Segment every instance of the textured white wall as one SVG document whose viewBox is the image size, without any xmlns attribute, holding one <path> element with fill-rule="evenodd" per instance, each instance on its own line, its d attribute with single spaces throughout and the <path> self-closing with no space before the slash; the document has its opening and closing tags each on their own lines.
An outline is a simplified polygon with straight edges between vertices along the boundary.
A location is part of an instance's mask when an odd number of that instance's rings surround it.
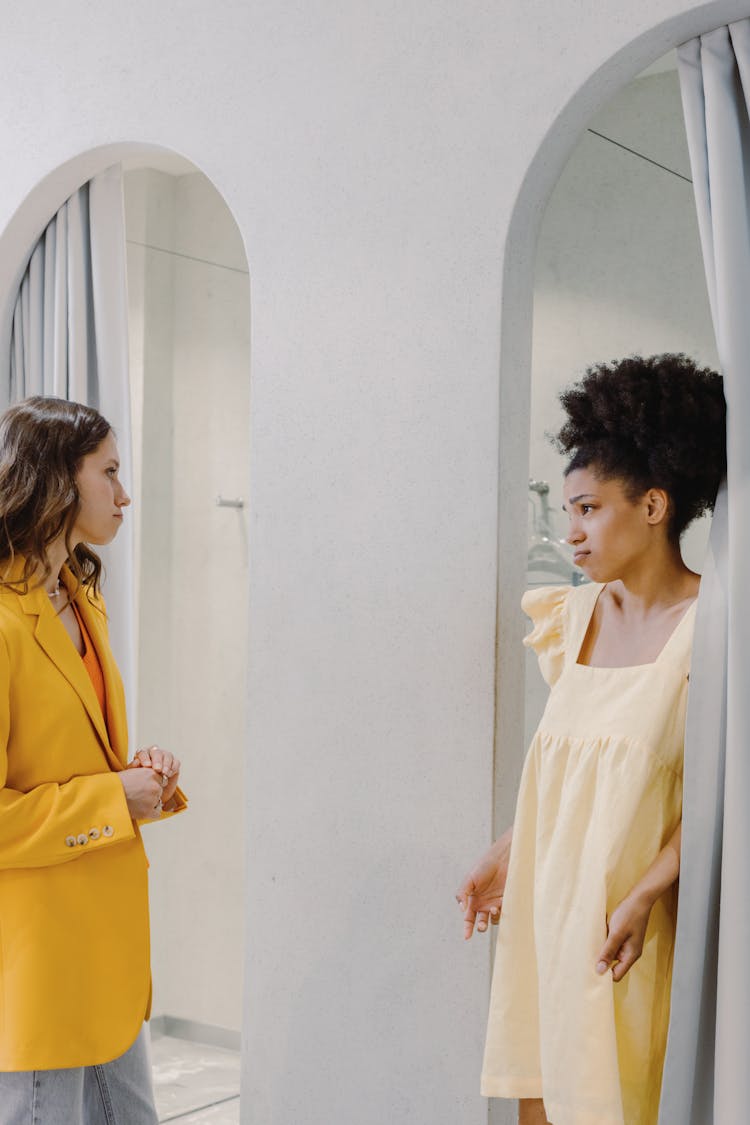
<svg viewBox="0 0 750 1125">
<path fill-rule="evenodd" d="M 488 1118 L 477 1084 L 489 974 L 486 945 L 461 946 L 451 892 L 466 862 L 491 837 L 497 741 L 496 817 L 509 815 L 522 743 L 523 699 L 517 603 L 524 581 L 532 263 L 538 216 L 576 137 L 607 96 L 677 41 L 748 11 L 747 0 L 565 0 L 516 3 L 356 0 L 349 3 L 243 0 L 40 2 L 6 11 L 0 41 L 2 178 L 0 192 L 0 313 L 7 305 L 18 258 L 65 192 L 133 142 L 175 148 L 209 175 L 232 208 L 249 254 L 252 301 L 249 720 L 245 741 L 247 774 L 246 976 L 243 1120 L 283 1125 L 415 1123 L 477 1125 Z M 190 898 L 190 873 L 177 863 L 172 875 Z M 204 847 L 218 848 L 219 824 Z"/>
<path fill-rule="evenodd" d="M 247 497 L 249 453 L 249 280 L 242 241 L 225 203 L 202 174 L 174 176 L 146 169 L 125 175 L 134 399 L 143 403 L 142 412 L 134 410 L 138 479 L 134 494 L 134 515 L 139 527 L 140 598 L 137 744 L 158 742 L 180 753 L 191 799 L 190 815 L 145 833 L 151 867 L 154 1012 L 239 1031 L 242 1020 L 245 688 L 247 677 L 247 601 L 248 573 L 247 510 L 216 508 L 215 497 Z"/>
</svg>

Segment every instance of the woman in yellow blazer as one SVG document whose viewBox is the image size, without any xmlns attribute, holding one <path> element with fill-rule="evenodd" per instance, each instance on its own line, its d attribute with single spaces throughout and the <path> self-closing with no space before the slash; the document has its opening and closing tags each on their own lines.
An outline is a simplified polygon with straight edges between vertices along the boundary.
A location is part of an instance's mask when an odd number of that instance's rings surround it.
<svg viewBox="0 0 750 1125">
<path fill-rule="evenodd" d="M 101 563 L 91 546 L 113 540 L 130 500 L 118 478 L 117 446 L 110 426 L 94 409 L 62 400 L 36 397 L 12 407 L 0 418 L 0 1125 L 32 1122 L 39 1125 L 151 1125 L 156 1122 L 147 1053 L 141 1032 L 150 1010 L 150 980 L 147 863 L 138 821 L 160 819 L 186 807 L 178 786 L 179 761 L 154 746 L 129 762 L 123 686 L 109 646 L 106 613 L 98 591 Z"/>
</svg>

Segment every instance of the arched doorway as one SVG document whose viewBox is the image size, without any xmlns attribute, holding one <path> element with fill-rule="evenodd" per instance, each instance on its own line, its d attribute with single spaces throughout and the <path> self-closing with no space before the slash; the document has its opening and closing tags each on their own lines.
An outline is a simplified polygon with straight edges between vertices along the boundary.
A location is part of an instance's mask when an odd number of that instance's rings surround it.
<svg viewBox="0 0 750 1125">
<path fill-rule="evenodd" d="M 600 82 L 604 72 L 597 73 L 560 115 L 561 135 L 542 144 L 519 197 L 510 232 L 504 285 L 501 401 L 499 610 L 498 615 L 498 705 L 496 733 L 495 815 L 498 834 L 512 819 L 517 781 L 529 726 L 534 727 L 540 701 L 526 702 L 526 717 L 516 705 L 524 696 L 516 645 L 526 627 L 518 610 L 519 591 L 526 586 L 526 551 L 521 559 L 511 529 L 527 524 L 529 450 L 524 447 L 530 419 L 541 444 L 543 430 L 554 426 L 541 424 L 529 394 L 532 374 L 539 366 L 537 324 L 532 325 L 534 294 L 540 294 L 540 275 L 551 260 L 533 262 L 535 255 L 545 253 L 545 235 L 557 221 L 557 234 L 562 230 L 562 209 L 573 201 L 578 177 L 579 200 L 590 183 L 591 164 L 574 167 L 582 145 L 611 144 L 615 138 L 597 125 L 606 117 L 613 93 L 620 108 L 633 101 L 644 63 L 656 63 L 653 56 L 632 69 L 627 86 L 619 69 L 627 56 L 633 61 L 644 42 L 659 42 L 662 26 L 612 60 L 612 84 L 606 95 L 593 100 L 591 86 Z M 681 177 L 683 197 L 677 210 L 669 214 L 669 239 L 684 234 L 686 220 L 692 226 L 690 247 L 683 241 L 675 251 L 675 270 L 691 269 L 684 317 L 668 311 L 668 303 L 655 302 L 652 288 L 650 312 L 655 321 L 648 327 L 631 317 L 629 343 L 615 343 L 603 355 L 594 331 L 585 363 L 638 351 L 685 350 L 700 362 L 713 366 L 717 363 L 694 212 L 689 165 L 671 159 L 663 160 L 622 135 L 619 155 L 624 159 L 652 159 L 659 175 Z M 661 40 L 662 49 L 671 49 L 698 34 L 742 14 L 718 4 L 696 24 L 694 12 L 670 24 L 671 40 Z M 676 73 L 667 64 L 655 67 L 644 79 L 669 91 L 676 122 L 682 128 Z M 707 535 L 705 528 L 693 533 L 694 544 L 686 544 L 689 564 L 701 569 L 702 546 Z M 515 1118 L 510 1107 L 498 1101 L 490 1104 L 489 1120 L 495 1125 L 509 1125 Z M 546 179 L 550 170 L 543 158 L 555 160 L 554 183 L 546 182 L 543 198 L 537 192 L 540 183 L 531 184 L 532 171 Z M 569 124 L 568 113 L 575 104 L 579 112 L 576 138 L 562 137 Z M 507 472 L 515 472 L 519 495 L 511 496 Z M 504 406 L 514 417 L 514 427 L 502 424 Z M 561 382 L 570 382 L 581 368 L 571 367 Z M 568 253 L 573 244 L 560 237 L 558 249 Z M 518 227 L 519 207 L 524 210 L 525 232 Z M 555 287 L 549 271 L 546 278 L 548 298 Z M 548 309 L 542 311 L 551 330 L 555 319 Z M 552 222 L 550 212 L 560 205 L 561 211 Z M 558 350 L 560 362 L 565 365 L 564 346 Z M 645 101 L 655 93 L 641 88 Z M 564 139 L 565 159 L 559 160 Z M 666 332 L 664 318 L 672 317 Z M 660 244 L 651 240 L 651 251 Z"/>
<path fill-rule="evenodd" d="M 162 1118 L 220 1110 L 227 1120 L 237 1120 L 242 1006 L 244 848 L 243 768 L 244 702 L 247 659 L 249 416 L 249 276 L 242 238 L 224 200 L 208 178 L 186 161 L 148 157 L 124 162 L 133 417 L 138 624 L 137 745 L 159 741 L 181 756 L 190 811 L 163 830 L 145 835 L 151 859 L 152 960 L 154 984 L 152 1031 L 157 1102 Z"/>
<path fill-rule="evenodd" d="M 529 165 L 514 207 L 506 240 L 502 297 L 499 414 L 500 419 L 498 521 L 498 581 L 497 644 L 494 819 L 498 833 L 511 821 L 524 749 L 524 667 L 517 655 L 525 626 L 517 605 L 526 582 L 527 554 L 525 536 L 516 535 L 516 530 L 527 525 L 528 501 L 529 432 L 531 409 L 532 334 L 535 266 L 539 236 L 547 203 L 576 147 L 595 117 L 619 91 L 650 66 L 688 39 L 743 15 L 738 4 L 723 0 L 680 14 L 658 24 L 625 47 L 588 77 L 561 110 Z"/>
<path fill-rule="evenodd" d="M 142 833 L 150 859 L 153 991 L 152 1021 L 157 1101 L 161 1119 L 207 1111 L 220 1102 L 226 1119 L 239 1120 L 239 1047 L 242 1022 L 245 686 L 247 671 L 248 521 L 249 431 L 249 273 L 242 238 L 226 203 L 214 184 L 184 157 L 150 146 L 116 145 L 84 154 L 55 171 L 30 195 L 0 238 L 5 248 L 0 293 L 3 341 L 9 338 L 9 316 L 18 282 L 36 238 L 66 198 L 99 172 L 117 162 L 123 165 L 128 275 L 133 477 L 127 484 L 134 501 L 137 655 L 130 749 L 159 742 L 182 758 L 184 786 L 191 800 L 189 814 Z"/>
</svg>

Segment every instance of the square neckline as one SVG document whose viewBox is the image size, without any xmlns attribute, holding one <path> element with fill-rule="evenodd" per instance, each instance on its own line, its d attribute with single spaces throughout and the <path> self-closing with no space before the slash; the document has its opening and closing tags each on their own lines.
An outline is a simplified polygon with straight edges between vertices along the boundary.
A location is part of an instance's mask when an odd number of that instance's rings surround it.
<svg viewBox="0 0 750 1125">
<path fill-rule="evenodd" d="M 637 664 L 619 665 L 598 665 L 582 663 L 579 658 L 588 634 L 598 602 L 608 583 L 603 583 L 600 588 L 585 622 L 576 651 L 574 666 L 599 671 L 620 671 L 653 668 L 659 663 L 674 641 L 685 621 L 697 605 L 698 595 L 693 599 L 676 624 L 654 660 Z"/>
</svg>

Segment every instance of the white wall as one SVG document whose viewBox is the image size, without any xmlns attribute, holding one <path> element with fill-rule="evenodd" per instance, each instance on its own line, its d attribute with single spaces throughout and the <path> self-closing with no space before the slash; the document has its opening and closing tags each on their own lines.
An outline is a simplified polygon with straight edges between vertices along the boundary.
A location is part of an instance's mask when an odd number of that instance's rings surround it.
<svg viewBox="0 0 750 1125">
<path fill-rule="evenodd" d="M 9 7 L 0 39 L 2 179 L 0 183 L 0 313 L 7 307 L 18 257 L 69 186 L 123 152 L 124 140 L 172 148 L 190 157 L 214 182 L 231 207 L 248 251 L 252 288 L 249 720 L 244 742 L 247 771 L 246 973 L 243 1120 L 271 1125 L 328 1125 L 332 1122 L 480 1125 L 488 1108 L 477 1092 L 489 976 L 487 945 L 462 946 L 452 891 L 468 860 L 491 837 L 495 796 L 498 819 L 509 814 L 524 731 L 518 600 L 524 580 L 531 300 L 535 233 L 543 205 L 579 133 L 607 97 L 676 41 L 749 11 L 747 0 L 564 0 L 495 5 L 479 0 L 353 0 L 349 3 L 178 0 L 52 4 Z M 189 901 L 192 876 L 177 864 L 172 875 Z M 203 841 L 207 854 L 219 848 L 220 827 Z M 197 768 L 185 783 L 194 792 L 203 775 Z M 496 756 L 503 782 L 493 794 Z"/>
<path fill-rule="evenodd" d="M 242 1010 L 244 839 L 243 813 L 248 560 L 247 510 L 217 508 L 215 496 L 247 498 L 249 454 L 249 280 L 244 249 L 230 212 L 210 182 L 201 174 L 175 176 L 147 169 L 126 173 L 126 205 L 136 458 L 139 468 L 134 508 L 138 528 L 140 605 L 137 745 L 159 742 L 181 756 L 191 802 L 188 814 L 145 832 L 151 863 L 154 1012 L 240 1032 Z"/>
<path fill-rule="evenodd" d="M 558 430 L 564 418 L 557 395 L 592 363 L 629 355 L 684 351 L 701 364 L 715 367 L 718 363 L 705 283 L 677 72 L 672 70 L 633 80 L 595 116 L 577 144 L 551 196 L 541 225 L 535 273 L 529 476 L 550 482 L 550 499 L 559 536 L 565 536 L 568 522 L 561 510 L 563 460 L 544 435 Z M 527 742 L 539 719 L 547 693 L 532 653 L 527 653 Z M 697 521 L 682 540 L 687 563 L 700 572 L 708 529 L 708 520 Z"/>
</svg>

